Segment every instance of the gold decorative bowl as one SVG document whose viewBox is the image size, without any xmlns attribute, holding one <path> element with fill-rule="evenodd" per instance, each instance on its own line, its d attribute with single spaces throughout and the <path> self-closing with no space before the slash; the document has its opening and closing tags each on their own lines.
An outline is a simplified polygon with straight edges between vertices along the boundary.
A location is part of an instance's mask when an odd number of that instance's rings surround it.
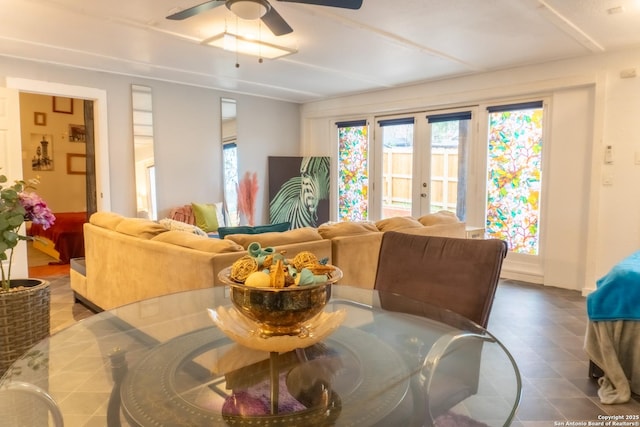
<svg viewBox="0 0 640 427">
<path fill-rule="evenodd" d="M 304 324 L 317 315 L 323 310 L 331 296 L 331 285 L 339 280 L 342 276 L 342 271 L 336 267 L 330 278 L 325 282 L 310 285 L 279 288 L 267 287 L 262 288 L 245 286 L 244 284 L 233 281 L 230 277 L 230 266 L 220 271 L 218 276 L 221 281 L 230 286 L 230 297 L 234 306 L 239 312 L 258 325 L 260 335 L 264 337 L 286 335 L 306 336 L 308 331 Z"/>
</svg>

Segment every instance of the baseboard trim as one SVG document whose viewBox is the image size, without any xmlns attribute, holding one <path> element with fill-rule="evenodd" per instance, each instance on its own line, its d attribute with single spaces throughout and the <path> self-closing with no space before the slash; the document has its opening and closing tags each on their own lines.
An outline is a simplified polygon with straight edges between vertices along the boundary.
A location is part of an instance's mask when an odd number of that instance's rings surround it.
<svg viewBox="0 0 640 427">
<path fill-rule="evenodd" d="M 526 273 L 511 271 L 503 269 L 500 278 L 503 279 L 507 279 L 511 280 L 520 281 L 537 284 L 544 284 L 544 277 L 538 274 Z"/>
<path fill-rule="evenodd" d="M 584 295 L 585 297 L 597 289 L 593 288 L 590 288 L 584 287 L 581 292 L 583 297 Z"/>
</svg>

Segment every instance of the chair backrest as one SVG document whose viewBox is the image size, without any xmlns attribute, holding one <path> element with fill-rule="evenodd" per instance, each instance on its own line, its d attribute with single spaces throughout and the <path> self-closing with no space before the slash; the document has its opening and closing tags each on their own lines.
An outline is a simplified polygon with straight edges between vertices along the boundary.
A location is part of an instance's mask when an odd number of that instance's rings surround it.
<svg viewBox="0 0 640 427">
<path fill-rule="evenodd" d="M 414 299 L 453 311 L 469 319 L 486 328 L 500 275 L 503 260 L 508 250 L 506 242 L 496 239 L 468 239 L 415 235 L 389 231 L 384 234 L 381 244 L 374 289 L 410 296 Z"/>
</svg>

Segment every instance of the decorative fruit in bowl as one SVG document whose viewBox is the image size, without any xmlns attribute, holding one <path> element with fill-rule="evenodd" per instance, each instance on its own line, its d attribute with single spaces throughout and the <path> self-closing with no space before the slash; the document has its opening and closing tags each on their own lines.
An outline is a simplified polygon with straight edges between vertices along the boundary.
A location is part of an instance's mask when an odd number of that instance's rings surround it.
<svg viewBox="0 0 640 427">
<path fill-rule="evenodd" d="M 251 244 L 248 255 L 236 261 L 233 265 L 222 270 L 218 276 L 221 281 L 230 286 L 230 298 L 235 308 L 245 316 L 258 324 L 261 336 L 296 335 L 303 336 L 307 334 L 306 323 L 323 310 L 331 296 L 331 285 L 339 280 L 342 276 L 341 270 L 334 266 L 322 263 L 307 252 L 298 254 L 292 259 L 286 259 L 283 254 L 275 254 L 270 248 L 262 249 L 256 244 Z"/>
</svg>

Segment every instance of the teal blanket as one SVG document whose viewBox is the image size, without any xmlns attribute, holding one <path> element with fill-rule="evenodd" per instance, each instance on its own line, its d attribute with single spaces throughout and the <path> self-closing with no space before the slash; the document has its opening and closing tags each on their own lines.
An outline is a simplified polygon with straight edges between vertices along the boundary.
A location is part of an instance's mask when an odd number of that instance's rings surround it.
<svg viewBox="0 0 640 427">
<path fill-rule="evenodd" d="M 623 260 L 613 267 L 609 273 L 596 282 L 597 289 L 587 296 L 587 311 L 590 321 L 635 320 L 640 320 L 640 251 L 638 251 Z"/>
</svg>

